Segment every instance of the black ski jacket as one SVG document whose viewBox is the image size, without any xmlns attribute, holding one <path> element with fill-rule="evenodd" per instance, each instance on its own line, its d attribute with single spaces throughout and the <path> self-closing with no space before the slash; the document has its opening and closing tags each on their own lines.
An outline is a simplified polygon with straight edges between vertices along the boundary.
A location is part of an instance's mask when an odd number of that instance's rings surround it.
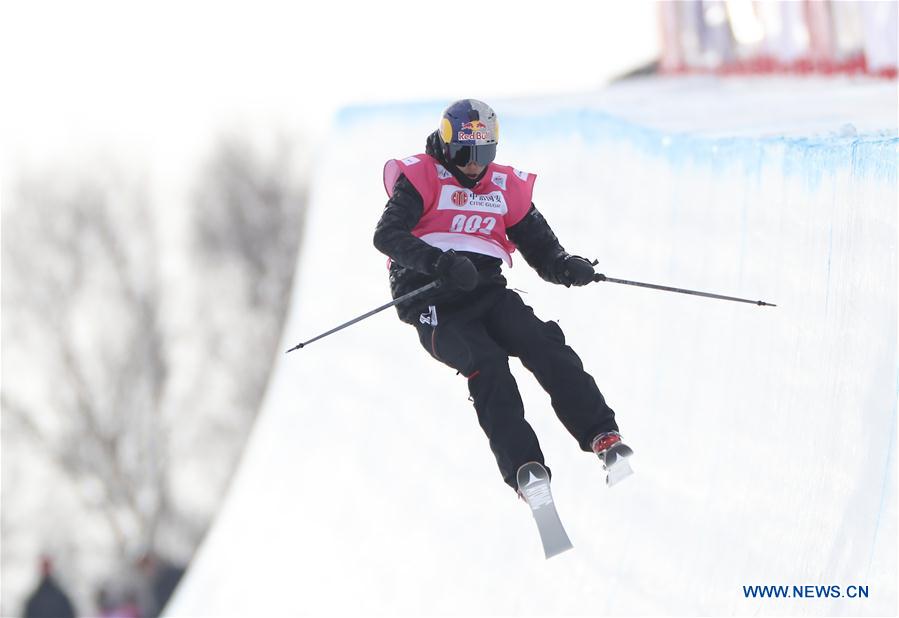
<svg viewBox="0 0 899 618">
<path fill-rule="evenodd" d="M 392 297 L 396 298 L 435 280 L 435 263 L 442 253 L 441 249 L 432 246 L 410 233 L 422 216 L 424 205 L 422 197 L 407 178 L 401 175 L 396 182 L 393 194 L 387 203 L 375 231 L 374 244 L 377 249 L 391 258 L 389 273 Z M 527 263 L 545 280 L 559 284 L 556 266 L 567 254 L 541 213 L 532 205 L 523 219 L 506 230 L 508 238 L 515 244 Z M 464 305 L 490 287 L 505 287 L 507 282 L 501 271 L 502 259 L 476 253 L 458 251 L 473 262 L 479 273 L 479 283 L 474 290 L 467 292 L 440 288 L 398 305 L 397 309 L 400 319 L 411 324 L 417 323 L 419 314 L 427 311 L 429 305 Z"/>
</svg>

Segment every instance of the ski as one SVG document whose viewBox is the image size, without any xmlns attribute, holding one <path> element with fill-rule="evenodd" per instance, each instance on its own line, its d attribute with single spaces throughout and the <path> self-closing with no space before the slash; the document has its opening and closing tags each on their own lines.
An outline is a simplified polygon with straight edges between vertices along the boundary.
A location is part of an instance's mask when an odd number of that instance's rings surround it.
<svg viewBox="0 0 899 618">
<path fill-rule="evenodd" d="M 628 460 L 633 453 L 632 449 L 624 443 L 619 441 L 611 446 L 598 456 L 602 463 L 604 469 L 607 473 L 606 480 L 607 487 L 611 487 L 634 473 Z"/>
<path fill-rule="evenodd" d="M 517 472 L 517 482 L 520 494 L 531 509 L 542 542 L 545 555 L 547 559 L 573 547 L 559 517 L 555 507 L 550 488 L 549 475 L 547 471 L 540 463 L 530 462 L 521 466 Z"/>
</svg>

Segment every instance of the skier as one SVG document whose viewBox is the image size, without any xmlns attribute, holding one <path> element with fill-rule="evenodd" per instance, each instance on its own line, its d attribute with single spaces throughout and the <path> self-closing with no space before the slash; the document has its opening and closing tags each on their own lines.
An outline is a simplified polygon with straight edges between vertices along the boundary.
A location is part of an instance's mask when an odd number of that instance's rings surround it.
<svg viewBox="0 0 899 618">
<path fill-rule="evenodd" d="M 503 262 L 511 266 L 511 253 L 517 248 L 531 267 L 546 281 L 568 287 L 586 285 L 594 280 L 594 266 L 589 260 L 566 252 L 531 198 L 535 175 L 494 163 L 498 140 L 498 123 L 494 111 L 480 100 L 464 99 L 452 103 L 443 113 L 439 130 L 427 136 L 425 153 L 386 162 L 383 179 L 389 198 L 374 234 L 374 246 L 389 257 L 389 278 L 394 299 L 437 279 L 441 284 L 437 288 L 396 306 L 400 319 L 416 327 L 421 344 L 436 359 L 464 375 L 481 426 L 487 436 L 504 481 L 518 492 L 517 470 L 529 462 L 545 463 L 536 435 L 524 417 L 523 403 L 507 360 L 517 356 L 550 396 L 555 413 L 583 450 L 596 453 L 603 462 L 614 444 L 623 457 L 631 452 L 622 444 L 614 414 L 555 321 L 542 322 L 514 291 L 508 289 L 501 269 Z"/>
</svg>

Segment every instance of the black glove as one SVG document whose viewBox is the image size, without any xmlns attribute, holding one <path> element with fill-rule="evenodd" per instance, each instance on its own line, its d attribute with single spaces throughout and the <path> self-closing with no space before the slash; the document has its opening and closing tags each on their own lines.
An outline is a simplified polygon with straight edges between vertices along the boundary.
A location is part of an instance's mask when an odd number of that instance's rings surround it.
<svg viewBox="0 0 899 618">
<path fill-rule="evenodd" d="M 443 285 L 464 291 L 471 291 L 477 286 L 479 277 L 477 269 L 467 257 L 457 255 L 452 249 L 442 254 L 435 263 L 435 273 Z"/>
<path fill-rule="evenodd" d="M 593 281 L 595 273 L 593 265 L 590 261 L 583 257 L 571 255 L 562 255 L 556 261 L 555 268 L 556 278 L 559 283 L 568 287 L 572 285 L 577 286 L 584 286 Z"/>
</svg>

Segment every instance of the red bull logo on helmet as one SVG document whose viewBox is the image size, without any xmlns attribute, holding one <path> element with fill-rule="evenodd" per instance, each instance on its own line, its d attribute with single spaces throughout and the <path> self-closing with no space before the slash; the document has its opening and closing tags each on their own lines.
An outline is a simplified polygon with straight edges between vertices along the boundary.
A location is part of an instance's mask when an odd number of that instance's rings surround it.
<svg viewBox="0 0 899 618">
<path fill-rule="evenodd" d="M 480 140 L 487 140 L 491 139 L 487 124 L 479 120 L 472 120 L 472 121 L 461 124 L 460 129 L 457 134 L 457 141 Z"/>
</svg>

